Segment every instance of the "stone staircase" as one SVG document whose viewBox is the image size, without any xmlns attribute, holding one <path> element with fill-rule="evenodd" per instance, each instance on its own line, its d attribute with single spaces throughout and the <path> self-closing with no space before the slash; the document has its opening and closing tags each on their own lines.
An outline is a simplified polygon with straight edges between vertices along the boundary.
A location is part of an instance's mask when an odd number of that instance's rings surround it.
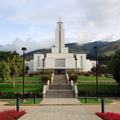
<svg viewBox="0 0 120 120">
<path fill-rule="evenodd" d="M 67 83 L 66 76 L 64 75 L 55 75 L 54 78 L 53 83 L 49 85 L 49 88 L 46 92 L 46 98 L 75 98 L 75 91 L 73 90 L 72 89 L 71 85 Z"/>
</svg>

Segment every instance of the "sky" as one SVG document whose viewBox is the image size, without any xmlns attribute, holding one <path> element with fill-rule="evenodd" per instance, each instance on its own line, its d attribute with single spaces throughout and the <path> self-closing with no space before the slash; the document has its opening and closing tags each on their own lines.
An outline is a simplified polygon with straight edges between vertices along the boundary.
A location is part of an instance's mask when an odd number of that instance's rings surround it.
<svg viewBox="0 0 120 120">
<path fill-rule="evenodd" d="M 77 42 L 78 44 L 82 44 L 95 41 L 115 41 L 119 39 L 120 39 L 120 0 L 65 0 L 30 0 L 0 0 L 0 42 L 1 48 L 0 46 L 0 51 L 12 51 L 16 50 L 18 53 L 22 54 L 22 50 L 21 49 L 22 47 L 26 47 L 28 52 L 38 49 L 45 48 L 49 48 L 55 44 L 55 34 L 56 24 L 59 20 L 59 17 L 61 17 L 61 22 L 63 22 L 63 27 L 65 30 L 65 43 L 70 43 Z"/>
</svg>

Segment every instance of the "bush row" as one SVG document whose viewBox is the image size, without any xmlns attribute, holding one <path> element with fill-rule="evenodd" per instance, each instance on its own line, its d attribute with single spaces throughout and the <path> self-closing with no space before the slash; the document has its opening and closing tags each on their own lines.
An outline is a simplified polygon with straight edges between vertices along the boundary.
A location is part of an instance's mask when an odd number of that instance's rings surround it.
<svg viewBox="0 0 120 120">
<path fill-rule="evenodd" d="M 120 91 L 116 92 L 114 91 L 110 92 L 106 91 L 99 91 L 98 94 L 99 97 L 120 97 Z M 78 91 L 78 96 L 80 97 L 84 97 L 85 95 L 86 94 L 88 95 L 86 96 L 92 97 L 96 97 L 97 96 L 96 92 L 87 91 L 83 90 L 79 90 L 81 91 Z"/>
<path fill-rule="evenodd" d="M 51 72 L 49 71 L 42 71 L 38 72 L 33 72 L 29 73 L 29 76 L 32 77 L 35 75 L 36 76 L 43 75 L 47 75 L 45 74 L 50 75 L 51 75 Z"/>
<path fill-rule="evenodd" d="M 90 71 L 86 72 L 84 72 L 76 71 L 78 72 L 71 71 L 67 72 L 69 77 L 70 76 L 73 74 L 77 74 L 79 76 L 88 76 L 88 77 L 92 75 L 93 77 L 93 75 L 96 76 L 96 73 L 92 74 Z M 112 75 L 104 74 L 104 77 L 110 78 L 114 77 Z M 97 74 L 98 77 L 101 77 L 101 74 Z"/>
<path fill-rule="evenodd" d="M 18 97 L 21 99 L 23 98 L 23 94 L 18 92 L 18 93 L 11 92 L 5 93 L 4 93 L 0 91 L 0 98 L 3 99 L 14 99 Z M 29 93 L 30 92 L 24 94 L 25 99 L 26 98 L 33 98 L 34 96 L 34 94 L 36 94 L 37 99 L 38 98 L 42 98 L 43 97 L 42 93 Z"/>
</svg>

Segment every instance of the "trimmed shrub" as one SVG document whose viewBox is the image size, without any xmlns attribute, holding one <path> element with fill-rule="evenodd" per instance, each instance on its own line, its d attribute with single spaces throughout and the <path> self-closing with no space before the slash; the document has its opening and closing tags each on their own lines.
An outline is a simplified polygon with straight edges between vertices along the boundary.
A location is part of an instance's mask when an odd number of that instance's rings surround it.
<svg viewBox="0 0 120 120">
<path fill-rule="evenodd" d="M 8 92 L 5 97 L 8 99 L 13 99 L 17 97 L 15 95 L 14 92 Z"/>
<path fill-rule="evenodd" d="M 39 76 L 40 72 L 35 72 L 34 74 L 37 76 Z"/>
<path fill-rule="evenodd" d="M 21 97 L 21 93 L 18 92 L 14 95 L 16 95 L 16 97 Z"/>
<path fill-rule="evenodd" d="M 78 75 L 76 74 L 74 74 L 70 76 L 69 79 L 70 80 L 77 81 L 78 77 Z"/>
<path fill-rule="evenodd" d="M 25 97 L 29 98 L 31 94 L 28 92 L 29 93 L 25 94 Z"/>
<path fill-rule="evenodd" d="M 51 72 L 47 70 L 46 69 L 45 74 L 51 74 Z"/>
<path fill-rule="evenodd" d="M 32 93 L 32 97 L 34 97 L 34 94 L 36 94 L 36 98 L 43 98 L 43 97 L 42 93 Z"/>
<path fill-rule="evenodd" d="M 81 90 L 80 89 L 79 94 L 85 94 L 88 93 L 84 90 Z"/>
<path fill-rule="evenodd" d="M 47 80 L 50 80 L 50 77 L 47 75 L 42 75 L 42 81 L 47 82 Z"/>
<path fill-rule="evenodd" d="M 44 71 L 40 71 L 40 73 L 42 76 L 45 72 Z"/>
<path fill-rule="evenodd" d="M 85 76 L 89 77 L 90 75 L 90 73 L 88 72 L 84 74 L 86 75 Z"/>
<path fill-rule="evenodd" d="M 0 92 L 0 96 L 3 96 L 4 94 L 1 90 Z"/>
<path fill-rule="evenodd" d="M 32 72 L 28 74 L 30 75 L 28 76 L 33 77 L 34 75 L 34 73 Z"/>
<path fill-rule="evenodd" d="M 77 74 L 80 76 L 85 75 L 85 72 L 79 72 L 78 70 Z"/>
</svg>

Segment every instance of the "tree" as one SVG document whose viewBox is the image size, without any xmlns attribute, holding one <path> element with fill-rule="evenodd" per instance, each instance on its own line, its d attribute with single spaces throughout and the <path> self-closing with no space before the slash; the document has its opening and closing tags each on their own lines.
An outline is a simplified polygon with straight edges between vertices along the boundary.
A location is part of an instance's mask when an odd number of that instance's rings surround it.
<svg viewBox="0 0 120 120">
<path fill-rule="evenodd" d="M 28 74 L 28 70 L 30 69 L 29 66 L 26 66 L 25 69 L 25 73 Z"/>
<path fill-rule="evenodd" d="M 113 77 L 116 81 L 118 84 L 118 88 L 120 85 L 120 51 L 116 51 L 115 54 L 111 59 L 107 66 L 108 69 L 113 73 Z"/>
<path fill-rule="evenodd" d="M 3 82 L 4 82 L 9 79 L 10 69 L 9 68 L 9 64 L 4 61 L 6 60 L 2 60 L 1 62 L 0 60 L 0 68 L 1 66 L 0 71 L 1 71 L 0 74 L 2 81 Z"/>
<path fill-rule="evenodd" d="M 23 67 L 23 59 L 19 57 L 21 56 L 17 55 L 14 55 L 10 61 L 10 70 L 11 70 L 10 74 L 12 78 L 13 82 L 13 88 L 15 88 L 14 76 L 15 74 L 19 74 L 21 71 Z"/>
<path fill-rule="evenodd" d="M 3 69 L 1 65 L 0 67 L 0 83 L 4 81 L 3 76 L 4 78 L 3 73 Z"/>
<path fill-rule="evenodd" d="M 103 66 L 99 64 L 97 66 L 97 73 L 100 74 L 106 74 L 107 73 L 107 69 L 106 66 Z M 96 73 L 96 67 L 93 67 L 92 69 L 91 67 L 91 71 L 93 74 Z"/>
</svg>

